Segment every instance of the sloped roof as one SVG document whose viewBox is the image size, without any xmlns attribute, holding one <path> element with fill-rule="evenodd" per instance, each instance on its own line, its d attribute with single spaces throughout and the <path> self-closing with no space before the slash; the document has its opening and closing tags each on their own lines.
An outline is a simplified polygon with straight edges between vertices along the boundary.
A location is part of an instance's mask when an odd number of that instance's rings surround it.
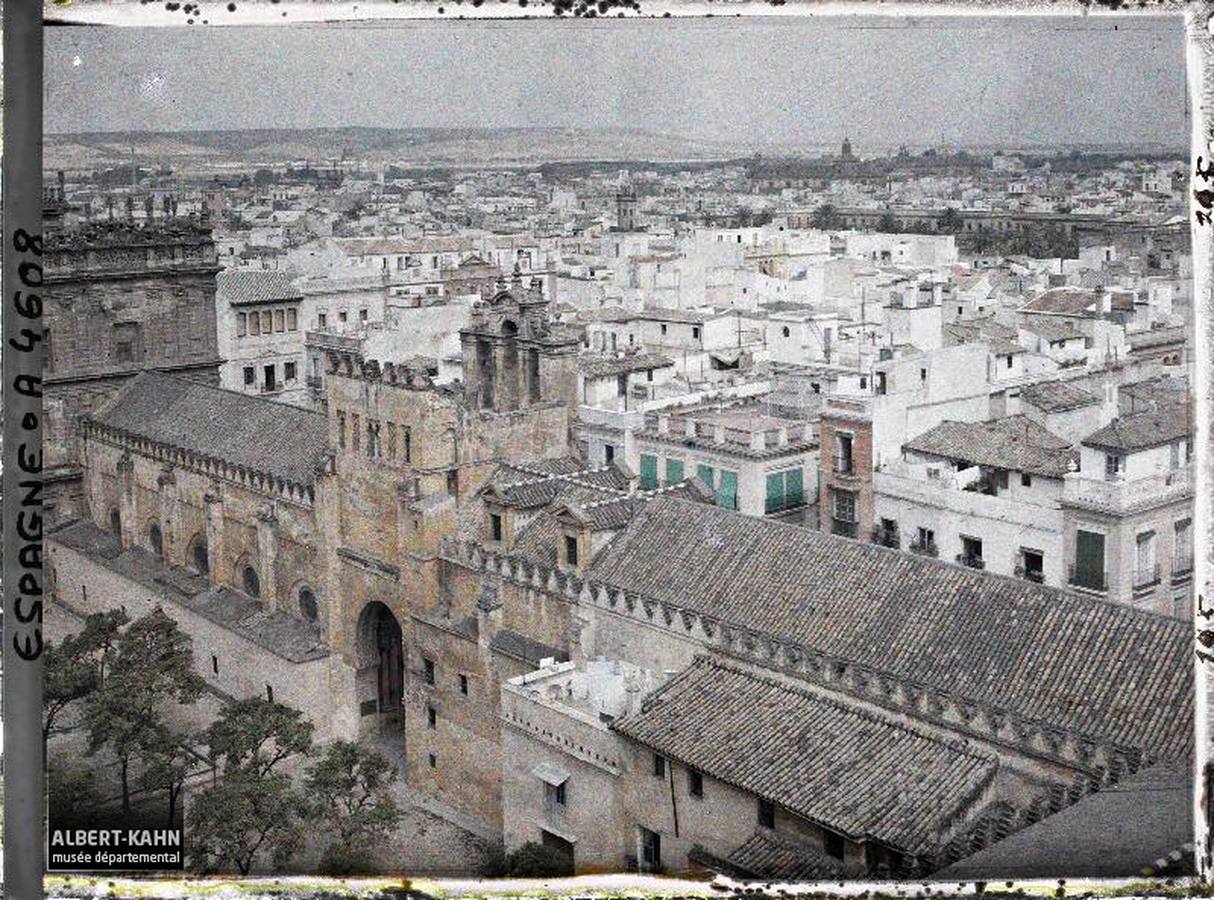
<svg viewBox="0 0 1214 900">
<path fill-rule="evenodd" d="M 587 573 L 589 579 L 767 635 L 910 682 L 929 686 L 1035 721 L 1163 755 L 1179 756 L 1190 752 L 1192 720 L 1191 626 L 1183 621 L 1017 579 L 1006 578 L 862 542 L 673 498 L 655 498 L 596 556 Z"/>
<path fill-rule="evenodd" d="M 1117 418 L 1082 441 L 1084 446 L 1120 452 L 1134 452 L 1171 443 L 1188 438 L 1193 434 L 1195 427 L 1188 405 L 1184 403 L 1161 406 L 1141 412 Z"/>
<path fill-rule="evenodd" d="M 910 853 L 925 853 L 936 846 L 946 821 L 988 783 L 998 767 L 995 759 L 964 750 L 832 700 L 816 692 L 701 656 L 693 664 L 645 700 L 641 710 L 613 722 L 614 730 L 698 770 L 770 800 L 799 815 L 854 838 L 869 836 Z"/>
<path fill-rule="evenodd" d="M 316 467 L 328 451 L 326 421 L 323 414 L 157 372 L 142 372 L 93 413 L 90 420 L 103 426 L 158 443 L 179 448 L 278 477 L 299 485 L 312 485 L 316 476 Z"/>
<path fill-rule="evenodd" d="M 1036 335 L 1048 343 L 1082 338 L 1084 336 L 1069 320 L 1058 318 L 1047 318 L 1033 317 L 1023 325 L 1024 330 Z"/>
<path fill-rule="evenodd" d="M 237 306 L 297 300 L 302 299 L 302 292 L 293 285 L 290 275 L 282 271 L 253 269 L 228 269 L 219 272 L 216 277 L 217 298 L 233 306 Z"/>
<path fill-rule="evenodd" d="M 620 355 L 584 354 L 578 358 L 579 369 L 585 377 L 600 378 L 625 373 L 670 367 L 675 363 L 667 356 L 656 353 L 639 353 L 629 354 L 625 353 Z"/>
<path fill-rule="evenodd" d="M 1063 412 L 1099 403 L 1099 399 L 1088 392 L 1069 383 L 1055 380 L 1026 385 L 1021 390 L 1021 401 L 1036 407 L 1047 413 Z"/>
<path fill-rule="evenodd" d="M 773 831 L 758 829 L 752 836 L 728 855 L 724 862 L 736 873 L 743 877 L 785 881 L 803 881 L 833 879 L 843 874 L 842 862 L 809 845 Z"/>
<path fill-rule="evenodd" d="M 967 422 L 945 421 L 905 443 L 904 449 L 990 467 L 1027 472 L 1048 477 L 1060 478 L 1067 473 L 1069 464 L 1075 455 L 1068 441 L 1052 433 L 1038 423 L 1024 415 L 1015 415 L 984 422 Z"/>
<path fill-rule="evenodd" d="M 1090 317 L 1099 317 L 1102 294 L 1099 289 L 1088 289 L 1064 286 L 1048 289 L 1031 300 L 1022 309 L 1030 312 L 1063 314 Z"/>
</svg>

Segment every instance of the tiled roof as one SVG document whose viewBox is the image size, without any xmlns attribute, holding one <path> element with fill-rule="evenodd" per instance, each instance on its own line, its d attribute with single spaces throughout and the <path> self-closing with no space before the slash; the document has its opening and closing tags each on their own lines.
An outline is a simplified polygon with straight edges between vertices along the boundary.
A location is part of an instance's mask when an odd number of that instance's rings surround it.
<svg viewBox="0 0 1214 900">
<path fill-rule="evenodd" d="M 1187 329 L 1183 327 L 1167 327 L 1126 334 L 1127 342 L 1132 349 L 1138 349 L 1187 343 Z"/>
<path fill-rule="evenodd" d="M 519 633 L 508 629 L 500 629 L 494 633 L 489 646 L 494 651 L 538 666 L 543 659 L 552 658 L 559 662 L 569 661 L 568 653 L 558 648 L 537 641 Z"/>
<path fill-rule="evenodd" d="M 185 449 L 303 485 L 313 484 L 317 466 L 328 451 L 325 417 L 320 413 L 156 372 L 142 372 L 92 414 L 92 422 L 161 444 Z"/>
<path fill-rule="evenodd" d="M 1195 426 L 1188 405 L 1181 403 L 1164 406 L 1117 418 L 1082 441 L 1085 446 L 1121 452 L 1133 452 L 1167 444 L 1187 438 L 1193 434 Z"/>
<path fill-rule="evenodd" d="M 934 877 L 959 880 L 1054 877 L 1062 872 L 1075 877 L 1137 877 L 1156 860 L 1192 842 L 1192 772 L 1186 765 L 1160 764 L 1136 772 L 1058 812 L 941 871 Z"/>
<path fill-rule="evenodd" d="M 1082 338 L 1083 334 L 1071 323 L 1064 319 L 1035 317 L 1023 325 L 1024 330 L 1036 335 L 1048 343 Z"/>
<path fill-rule="evenodd" d="M 1044 291 L 1024 306 L 1023 310 L 1031 312 L 1052 313 L 1091 317 L 1099 317 L 1102 292 L 1098 289 L 1088 289 L 1072 287 L 1056 287 Z"/>
<path fill-rule="evenodd" d="M 925 685 L 1038 722 L 1163 755 L 1187 754 L 1192 729 L 1191 627 L 1187 622 L 1017 579 L 1000 577 L 855 540 L 671 498 L 658 498 L 645 505 L 595 558 L 587 573 L 590 579 L 884 673 L 902 681 Z"/>
<path fill-rule="evenodd" d="M 1023 353 L 1024 349 L 1018 342 L 1016 328 L 997 322 L 993 316 L 983 316 L 945 324 L 945 329 L 951 340 L 957 343 L 967 343 L 982 342 L 989 345 L 991 352 L 1002 355 Z"/>
<path fill-rule="evenodd" d="M 798 840 L 766 829 L 760 829 L 723 859 L 716 859 L 698 848 L 692 851 L 691 857 L 713 868 L 725 868 L 728 874 L 747 879 L 761 879 L 770 881 L 797 882 L 836 879 L 843 873 L 842 862 Z"/>
<path fill-rule="evenodd" d="M 578 361 L 580 370 L 585 377 L 600 378 L 621 374 L 669 367 L 673 366 L 673 361 L 665 355 L 654 353 L 637 353 L 616 355 L 587 354 L 580 357 Z"/>
<path fill-rule="evenodd" d="M 1022 388 L 1020 397 L 1022 402 L 1027 403 L 1048 413 L 1068 411 L 1099 403 L 1099 399 L 1088 392 L 1069 383 L 1060 381 L 1046 381 L 1027 385 Z"/>
<path fill-rule="evenodd" d="M 909 853 L 924 853 L 936 847 L 947 821 L 989 782 L 997 767 L 997 760 L 964 750 L 771 677 L 702 657 L 645 700 L 641 710 L 617 720 L 612 727 L 627 737 L 723 781 L 770 800 L 803 817 L 853 838 L 870 836 Z"/>
<path fill-rule="evenodd" d="M 150 552 L 140 547 L 123 548 L 117 536 L 102 530 L 90 521 L 81 520 L 64 526 L 48 536 L 52 541 L 80 552 L 110 571 L 142 584 L 169 601 L 204 617 L 256 645 L 294 662 L 304 662 L 324 658 L 329 653 L 317 625 L 296 616 L 270 610 L 264 603 L 225 587 L 212 587 L 206 578 L 181 567 L 171 566 Z"/>
<path fill-rule="evenodd" d="M 254 269 L 228 269 L 218 273 L 216 277 L 217 297 L 220 301 L 235 306 L 301 299 L 303 294 L 294 286 L 288 273 L 281 271 Z"/>
<path fill-rule="evenodd" d="M 965 422 L 945 421 L 905 443 L 904 449 L 990 467 L 1026 472 L 1059 479 L 1066 474 L 1074 454 L 1068 441 L 1050 432 L 1038 423 L 1024 415 L 1015 415 L 984 422 Z"/>
<path fill-rule="evenodd" d="M 1188 397 L 1189 385 L 1187 376 L 1183 375 L 1176 376 L 1163 375 L 1120 386 L 1118 390 L 1118 402 L 1121 413 L 1126 416 L 1150 408 L 1184 403 Z"/>
<path fill-rule="evenodd" d="M 605 499 L 614 497 L 629 487 L 629 477 L 615 465 L 588 468 L 565 457 L 524 467 L 508 464 L 501 464 L 480 489 L 479 493 L 492 492 L 500 502 L 515 508 L 532 509 L 548 505 L 572 485 L 583 488 L 595 495 L 585 499 Z"/>
</svg>

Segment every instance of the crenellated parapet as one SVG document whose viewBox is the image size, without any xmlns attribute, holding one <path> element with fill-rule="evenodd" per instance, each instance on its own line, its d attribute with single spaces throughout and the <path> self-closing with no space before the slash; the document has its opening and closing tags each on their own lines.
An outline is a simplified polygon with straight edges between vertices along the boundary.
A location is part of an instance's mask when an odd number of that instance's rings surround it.
<svg viewBox="0 0 1214 900">
<path fill-rule="evenodd" d="M 199 271 L 218 271 L 219 267 L 209 219 L 192 216 L 154 220 L 142 223 L 119 219 L 88 222 L 74 227 L 48 230 L 45 244 L 46 278 L 48 283 L 67 282 L 100 275 L 136 275 L 150 272 Z"/>
<path fill-rule="evenodd" d="M 448 539 L 439 544 L 438 555 L 454 566 L 568 602 L 669 632 L 675 638 L 693 641 L 742 660 L 770 668 L 872 704 L 1005 747 L 1020 754 L 1077 770 L 1087 778 L 1106 783 L 1153 761 L 1143 751 L 975 701 L 959 693 L 937 686 L 908 680 L 892 674 L 674 604 L 620 589 L 604 582 L 584 578 L 572 571 L 544 567 L 471 541 Z"/>
<path fill-rule="evenodd" d="M 174 469 L 197 473 L 217 482 L 222 481 L 298 506 L 310 508 L 315 504 L 315 490 L 313 485 L 290 480 L 274 474 L 198 452 L 189 448 L 153 440 L 85 418 L 81 426 L 85 438 L 100 441 L 123 451 L 119 464 L 136 454 L 163 464 L 158 476 L 158 484 L 163 488 L 166 479 L 174 478 Z M 332 459 L 317 459 L 317 474 L 331 472 Z"/>
</svg>

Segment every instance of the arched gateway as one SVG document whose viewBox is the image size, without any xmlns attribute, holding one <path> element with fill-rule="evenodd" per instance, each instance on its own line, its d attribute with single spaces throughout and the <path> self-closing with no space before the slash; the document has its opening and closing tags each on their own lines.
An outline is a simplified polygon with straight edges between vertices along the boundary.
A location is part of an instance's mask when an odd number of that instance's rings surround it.
<svg viewBox="0 0 1214 900">
<path fill-rule="evenodd" d="M 366 680 L 360 678 L 363 713 L 400 717 L 402 713 L 404 662 L 401 627 L 391 610 L 381 602 L 373 601 L 365 605 L 359 616 L 357 631 L 358 664 L 359 672 L 372 677 Z"/>
</svg>

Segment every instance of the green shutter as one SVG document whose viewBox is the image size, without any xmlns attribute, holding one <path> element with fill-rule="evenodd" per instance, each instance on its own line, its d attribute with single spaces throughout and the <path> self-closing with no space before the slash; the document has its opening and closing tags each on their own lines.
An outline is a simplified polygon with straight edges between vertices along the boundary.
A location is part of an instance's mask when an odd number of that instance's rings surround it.
<svg viewBox="0 0 1214 900">
<path fill-rule="evenodd" d="M 785 502 L 789 508 L 804 505 L 803 472 L 799 467 L 786 473 L 785 488 Z"/>
<path fill-rule="evenodd" d="M 657 457 L 649 454 L 641 454 L 640 459 L 640 485 L 642 489 L 653 489 L 657 487 Z"/>
<path fill-rule="evenodd" d="M 668 458 L 666 462 L 666 484 L 674 484 L 682 481 L 684 477 L 684 464 L 682 460 L 672 458 Z"/>
<path fill-rule="evenodd" d="M 766 479 L 766 498 L 765 511 L 769 513 L 784 509 L 784 473 L 769 474 Z"/>
<path fill-rule="evenodd" d="M 697 475 L 704 484 L 711 489 L 715 486 L 714 471 L 713 467 L 700 463 L 697 467 Z"/>
<path fill-rule="evenodd" d="M 1075 568 L 1073 582 L 1078 585 L 1095 589 L 1105 589 L 1105 538 L 1103 534 L 1078 530 L 1076 536 Z"/>
<path fill-rule="evenodd" d="M 726 509 L 737 510 L 737 472 L 721 470 L 716 496 L 717 505 Z"/>
</svg>

